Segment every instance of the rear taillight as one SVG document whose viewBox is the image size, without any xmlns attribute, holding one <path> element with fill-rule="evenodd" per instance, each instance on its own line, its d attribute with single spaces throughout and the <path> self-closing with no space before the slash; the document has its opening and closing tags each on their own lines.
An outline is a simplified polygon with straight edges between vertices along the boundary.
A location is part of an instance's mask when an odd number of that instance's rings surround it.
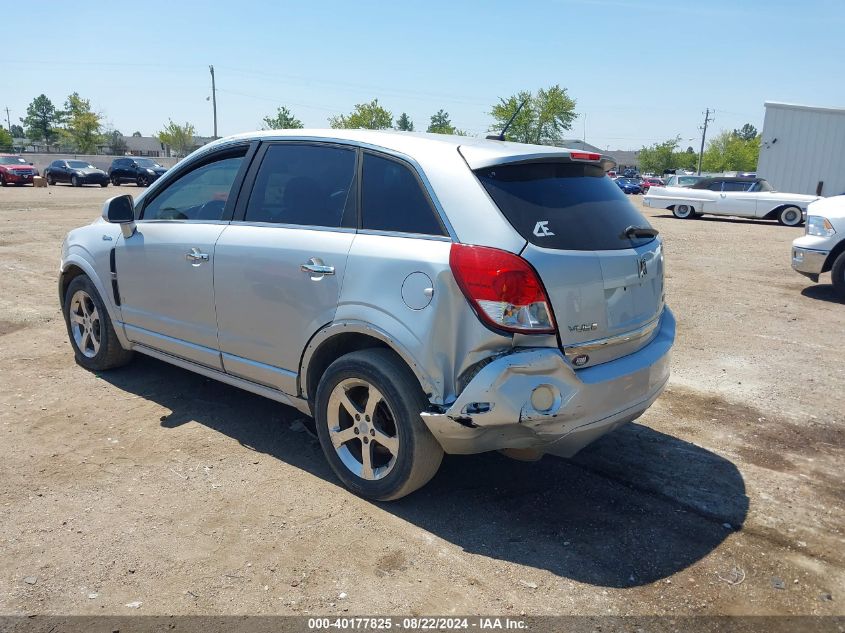
<svg viewBox="0 0 845 633">
<path fill-rule="evenodd" d="M 525 260 L 509 252 L 486 247 L 452 244 L 450 255 L 450 266 L 457 283 L 480 319 L 494 328 L 519 333 L 555 333 L 555 327 L 549 300 L 537 273 Z"/>
</svg>

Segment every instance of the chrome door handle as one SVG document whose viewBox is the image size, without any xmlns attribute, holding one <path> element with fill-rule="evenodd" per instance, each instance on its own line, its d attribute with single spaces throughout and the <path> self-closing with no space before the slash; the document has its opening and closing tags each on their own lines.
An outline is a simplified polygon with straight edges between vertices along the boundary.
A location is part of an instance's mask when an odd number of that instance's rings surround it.
<svg viewBox="0 0 845 633">
<path fill-rule="evenodd" d="M 185 256 L 187 261 L 191 262 L 193 266 L 197 266 L 203 262 L 209 260 L 209 255 L 201 252 L 198 248 L 194 247 Z"/>
<path fill-rule="evenodd" d="M 318 275 L 335 275 L 335 268 L 331 266 L 319 264 L 310 264 L 301 264 L 300 268 L 301 272 L 309 273 L 315 276 Z"/>
</svg>

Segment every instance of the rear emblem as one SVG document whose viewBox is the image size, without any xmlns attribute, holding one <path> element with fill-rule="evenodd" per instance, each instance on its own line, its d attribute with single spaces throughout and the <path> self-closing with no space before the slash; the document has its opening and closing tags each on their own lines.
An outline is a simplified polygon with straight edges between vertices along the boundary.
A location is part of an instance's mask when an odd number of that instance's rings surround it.
<svg viewBox="0 0 845 633">
<path fill-rule="evenodd" d="M 647 261 L 644 257 L 638 260 L 638 277 L 641 278 L 645 277 L 647 274 Z"/>
<path fill-rule="evenodd" d="M 535 226 L 533 233 L 535 236 L 540 237 L 554 236 L 555 234 L 549 230 L 548 225 L 548 221 L 538 221 Z"/>
<path fill-rule="evenodd" d="M 589 331 L 598 329 L 598 323 L 593 323 L 589 324 L 585 323 L 586 324 L 569 325 L 568 327 L 569 331 L 573 332 L 582 331 Z"/>
</svg>

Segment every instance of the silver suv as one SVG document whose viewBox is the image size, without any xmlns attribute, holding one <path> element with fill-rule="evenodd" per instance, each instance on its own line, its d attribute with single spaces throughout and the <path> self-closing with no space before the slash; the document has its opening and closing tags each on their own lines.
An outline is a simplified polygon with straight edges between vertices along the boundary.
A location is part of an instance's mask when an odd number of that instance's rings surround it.
<svg viewBox="0 0 845 633">
<path fill-rule="evenodd" d="M 569 456 L 607 432 L 640 416 L 660 394 L 667 380 L 676 322 L 664 302 L 662 243 L 657 234 L 608 177 L 599 154 L 463 137 L 367 131 L 298 130 L 246 134 L 216 141 L 186 158 L 133 201 L 128 195 L 106 202 L 102 220 L 70 232 L 63 245 L 58 295 L 78 364 L 97 371 L 122 365 L 139 352 L 287 404 L 314 418 L 320 442 L 334 473 L 356 494 L 375 499 L 397 499 L 424 485 L 437 471 L 444 452 L 463 454 L 502 449 L 526 458 L 548 453 Z"/>
</svg>

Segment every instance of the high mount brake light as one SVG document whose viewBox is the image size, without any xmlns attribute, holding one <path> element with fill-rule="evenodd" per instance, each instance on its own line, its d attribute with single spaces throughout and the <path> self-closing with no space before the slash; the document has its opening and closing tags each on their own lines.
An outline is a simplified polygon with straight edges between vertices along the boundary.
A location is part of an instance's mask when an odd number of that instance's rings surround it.
<svg viewBox="0 0 845 633">
<path fill-rule="evenodd" d="M 596 161 L 601 159 L 601 155 L 597 153 L 579 152 L 570 152 L 570 158 L 574 160 L 587 160 Z"/>
<path fill-rule="evenodd" d="M 555 327 L 550 303 L 538 274 L 525 260 L 509 252 L 487 247 L 452 244 L 450 254 L 450 266 L 458 285 L 480 319 L 494 328 L 516 333 L 555 333 Z"/>
</svg>

